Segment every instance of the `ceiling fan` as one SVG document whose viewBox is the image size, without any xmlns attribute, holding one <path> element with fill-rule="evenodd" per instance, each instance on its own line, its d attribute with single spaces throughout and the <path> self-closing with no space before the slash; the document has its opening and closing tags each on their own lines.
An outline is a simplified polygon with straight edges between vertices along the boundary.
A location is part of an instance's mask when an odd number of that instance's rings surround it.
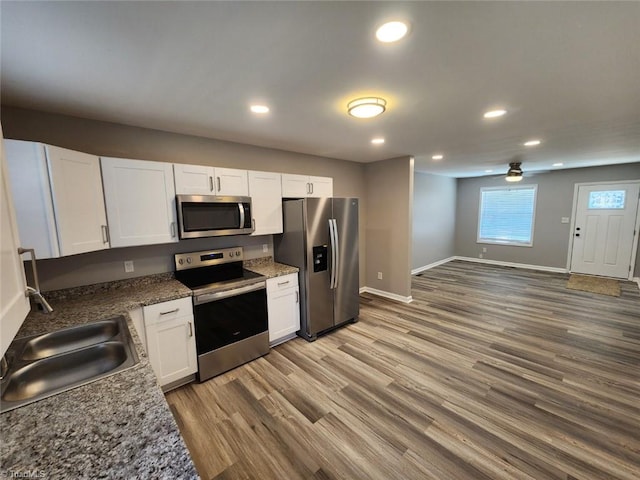
<svg viewBox="0 0 640 480">
<path fill-rule="evenodd" d="M 509 168 L 506 174 L 505 180 L 508 182 L 520 182 L 523 178 L 523 171 L 521 167 L 522 162 L 520 161 L 509 162 Z"/>
</svg>

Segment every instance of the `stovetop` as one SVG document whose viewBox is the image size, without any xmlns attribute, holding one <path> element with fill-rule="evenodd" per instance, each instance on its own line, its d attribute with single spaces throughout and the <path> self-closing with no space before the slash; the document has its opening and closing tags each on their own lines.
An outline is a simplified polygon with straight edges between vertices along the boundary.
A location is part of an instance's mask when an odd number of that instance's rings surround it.
<svg viewBox="0 0 640 480">
<path fill-rule="evenodd" d="M 175 261 L 176 267 L 175 278 L 193 291 L 194 295 L 232 289 L 264 281 L 266 277 L 251 271 L 247 270 L 242 267 L 243 252 L 241 247 L 209 251 L 205 251 L 175 255 Z"/>
<path fill-rule="evenodd" d="M 242 268 L 240 262 L 240 267 L 233 276 L 220 275 L 220 272 L 212 271 L 207 267 L 200 269 L 181 271 L 176 271 L 175 275 L 176 279 L 192 290 L 194 295 L 232 289 L 266 280 L 266 277 Z"/>
</svg>

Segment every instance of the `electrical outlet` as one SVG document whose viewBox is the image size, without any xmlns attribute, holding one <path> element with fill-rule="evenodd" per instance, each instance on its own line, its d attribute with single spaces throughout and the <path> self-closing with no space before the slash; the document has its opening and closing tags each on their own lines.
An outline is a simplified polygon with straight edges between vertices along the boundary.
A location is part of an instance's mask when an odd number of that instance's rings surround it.
<svg viewBox="0 0 640 480">
<path fill-rule="evenodd" d="M 263 244 L 262 247 L 263 253 L 268 253 L 269 249 L 268 248 L 268 244 Z"/>
<path fill-rule="evenodd" d="M 485 247 L 482 248 L 482 253 L 486 253 L 487 252 L 487 248 Z"/>
<path fill-rule="evenodd" d="M 380 280 L 384 279 L 383 278 L 383 276 L 382 272 L 378 272 L 377 274 L 377 278 Z"/>
<path fill-rule="evenodd" d="M 134 272 L 134 265 L 133 261 L 124 261 L 124 268 L 126 273 L 129 273 Z"/>
<path fill-rule="evenodd" d="M 570 220 L 570 218 L 568 217 L 561 217 L 561 223 L 564 224 L 568 224 Z"/>
</svg>

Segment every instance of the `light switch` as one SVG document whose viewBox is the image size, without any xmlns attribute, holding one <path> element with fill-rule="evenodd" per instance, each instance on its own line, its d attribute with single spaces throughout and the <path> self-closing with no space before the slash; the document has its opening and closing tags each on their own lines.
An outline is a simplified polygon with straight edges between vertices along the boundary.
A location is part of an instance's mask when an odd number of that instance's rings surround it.
<svg viewBox="0 0 640 480">
<path fill-rule="evenodd" d="M 564 224 L 568 224 L 570 220 L 570 218 L 568 217 L 561 217 L 561 223 Z"/>
<path fill-rule="evenodd" d="M 134 272 L 134 266 L 133 261 L 125 261 L 124 264 L 125 272 L 128 273 Z"/>
</svg>

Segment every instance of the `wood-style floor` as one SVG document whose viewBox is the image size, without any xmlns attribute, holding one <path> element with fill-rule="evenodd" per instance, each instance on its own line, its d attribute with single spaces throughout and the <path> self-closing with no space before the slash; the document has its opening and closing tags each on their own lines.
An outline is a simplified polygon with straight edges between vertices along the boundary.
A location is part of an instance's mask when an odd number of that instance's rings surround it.
<svg viewBox="0 0 640 480">
<path fill-rule="evenodd" d="M 413 303 L 406 305 L 363 294 L 360 321 L 310 343 L 298 338 L 275 348 L 266 356 L 202 384 L 191 384 L 166 395 L 200 474 L 204 479 L 433 479 L 442 480 L 523 479 L 640 479 L 640 295 L 636 284 L 623 281 L 621 297 L 617 298 L 565 289 L 566 275 L 455 261 L 422 273 L 413 279 Z"/>
</svg>

